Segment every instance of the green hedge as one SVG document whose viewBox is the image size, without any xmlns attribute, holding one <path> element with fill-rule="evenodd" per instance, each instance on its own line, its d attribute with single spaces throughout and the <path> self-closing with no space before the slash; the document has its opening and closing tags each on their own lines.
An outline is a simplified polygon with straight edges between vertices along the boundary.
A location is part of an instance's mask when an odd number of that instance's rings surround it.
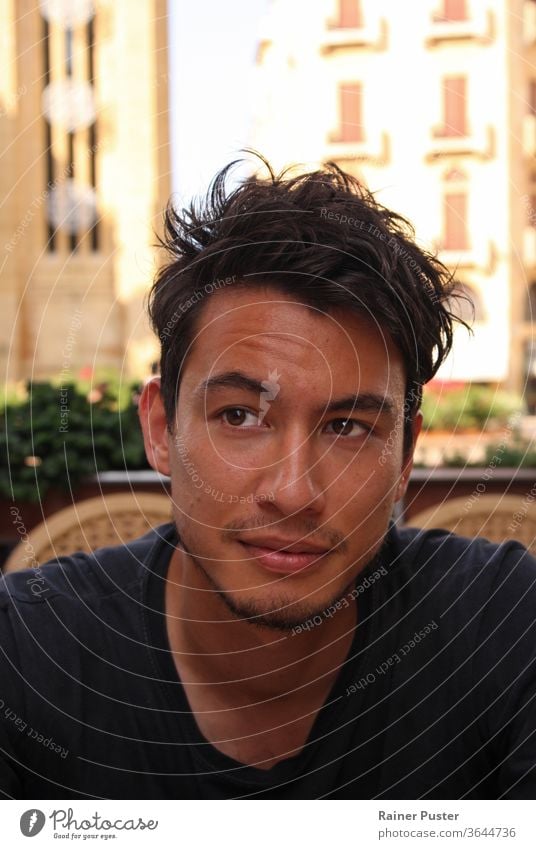
<svg viewBox="0 0 536 849">
<path fill-rule="evenodd" d="M 438 430 L 458 431 L 476 428 L 480 430 L 503 426 L 508 423 L 510 417 L 523 411 L 523 401 L 519 396 L 487 386 L 469 385 L 454 389 L 445 388 L 441 391 L 433 388 L 425 389 L 422 407 L 424 428 L 431 431 Z"/>
<path fill-rule="evenodd" d="M 50 382 L 29 382 L 23 398 L 14 396 L 12 392 L 5 398 L 0 433 L 0 494 L 5 497 L 37 503 L 52 487 L 71 491 L 85 479 L 99 472 L 110 470 L 149 469 L 145 456 L 137 412 L 136 400 L 140 389 L 140 384 L 118 384 L 113 382 L 89 389 L 89 385 L 71 383 L 60 386 Z"/>
<path fill-rule="evenodd" d="M 517 438 L 511 444 L 497 443 L 489 445 L 486 449 L 484 458 L 478 462 L 469 462 L 465 456 L 458 452 L 446 455 L 443 460 L 443 466 L 457 468 L 486 467 L 492 463 L 492 468 L 536 468 L 536 451 L 528 441 L 524 441 Z"/>
</svg>

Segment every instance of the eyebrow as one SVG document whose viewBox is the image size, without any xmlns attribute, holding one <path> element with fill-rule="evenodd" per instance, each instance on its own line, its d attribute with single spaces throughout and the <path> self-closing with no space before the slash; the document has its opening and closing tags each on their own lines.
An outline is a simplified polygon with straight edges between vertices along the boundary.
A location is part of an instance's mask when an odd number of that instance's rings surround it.
<svg viewBox="0 0 536 849">
<path fill-rule="evenodd" d="M 315 409 L 315 413 L 323 415 L 328 413 L 351 410 L 361 412 L 371 412 L 379 414 L 390 414 L 394 412 L 395 406 L 391 398 L 376 393 L 367 392 L 363 393 L 350 394 L 320 405 Z M 201 400 L 209 392 L 225 388 L 233 388 L 253 393 L 259 394 L 266 390 L 261 381 L 252 377 L 241 371 L 227 371 L 204 380 L 194 391 L 193 395 Z"/>
</svg>

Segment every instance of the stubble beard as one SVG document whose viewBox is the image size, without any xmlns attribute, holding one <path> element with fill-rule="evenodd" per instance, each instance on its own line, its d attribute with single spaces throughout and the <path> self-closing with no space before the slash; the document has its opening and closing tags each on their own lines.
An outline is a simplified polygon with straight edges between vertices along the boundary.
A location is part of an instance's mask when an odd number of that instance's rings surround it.
<svg viewBox="0 0 536 849">
<path fill-rule="evenodd" d="M 324 612 L 346 599 L 349 604 L 355 604 L 355 599 L 349 599 L 350 594 L 359 578 L 359 574 L 373 564 L 379 563 L 383 544 L 379 549 L 361 569 L 357 576 L 354 575 L 344 588 L 336 592 L 328 601 L 321 604 L 313 605 L 298 601 L 283 593 L 271 598 L 268 609 L 259 601 L 252 599 L 237 600 L 232 593 L 222 588 L 204 567 L 200 559 L 190 552 L 179 537 L 179 545 L 194 565 L 201 573 L 208 584 L 223 603 L 233 618 L 246 622 L 253 627 L 264 628 L 284 633 L 294 632 L 307 626 L 318 617 L 323 621 L 329 621 Z"/>
</svg>

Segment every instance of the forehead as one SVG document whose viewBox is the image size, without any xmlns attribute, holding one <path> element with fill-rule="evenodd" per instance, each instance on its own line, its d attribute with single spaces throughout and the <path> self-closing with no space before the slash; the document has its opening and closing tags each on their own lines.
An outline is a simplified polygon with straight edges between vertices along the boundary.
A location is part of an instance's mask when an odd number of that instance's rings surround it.
<svg viewBox="0 0 536 849">
<path fill-rule="evenodd" d="M 208 298 L 197 320 L 193 343 L 184 367 L 183 380 L 192 385 L 203 378 L 234 369 L 246 371 L 262 381 L 274 369 L 287 377 L 287 385 L 316 387 L 323 394 L 345 389 L 356 391 L 383 391 L 395 396 L 405 392 L 405 371 L 401 355 L 390 336 L 369 315 L 338 308 L 325 313 L 301 303 L 290 295 L 269 287 L 248 290 L 237 286 L 234 290 L 219 291 Z"/>
</svg>

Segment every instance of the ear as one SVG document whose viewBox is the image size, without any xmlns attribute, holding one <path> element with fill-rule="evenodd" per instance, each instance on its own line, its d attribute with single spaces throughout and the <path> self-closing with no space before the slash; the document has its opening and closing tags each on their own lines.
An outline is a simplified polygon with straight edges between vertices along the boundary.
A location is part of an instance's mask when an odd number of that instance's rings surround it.
<svg viewBox="0 0 536 849">
<path fill-rule="evenodd" d="M 149 463 L 154 470 L 166 475 L 170 475 L 169 454 L 169 434 L 163 402 L 160 389 L 160 378 L 154 377 L 144 387 L 140 398 L 138 410 L 144 440 L 145 452 Z"/>
<path fill-rule="evenodd" d="M 404 458 L 402 470 L 396 491 L 395 503 L 405 496 L 413 466 L 413 460 L 415 445 L 422 428 L 423 417 L 420 410 L 414 414 L 412 425 L 412 443 Z"/>
</svg>

